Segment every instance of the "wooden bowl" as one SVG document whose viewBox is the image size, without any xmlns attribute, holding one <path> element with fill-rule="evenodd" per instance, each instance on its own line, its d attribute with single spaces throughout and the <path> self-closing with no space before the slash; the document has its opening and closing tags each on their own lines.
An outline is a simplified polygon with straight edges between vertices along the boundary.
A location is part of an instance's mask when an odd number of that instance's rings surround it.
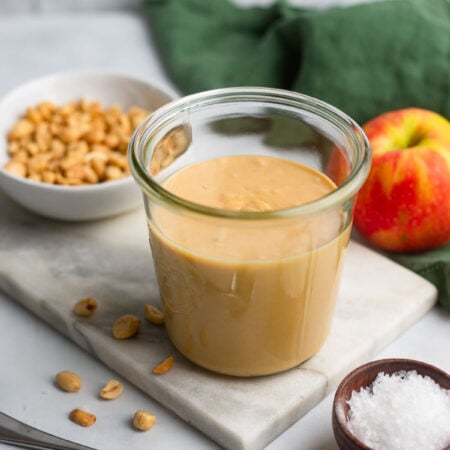
<svg viewBox="0 0 450 450">
<path fill-rule="evenodd" d="M 369 450 L 371 449 L 354 436 L 348 428 L 347 419 L 350 408 L 347 403 L 351 396 L 353 391 L 358 391 L 362 388 L 371 385 L 379 373 L 383 372 L 390 375 L 401 370 L 408 371 L 414 370 L 421 375 L 430 377 L 443 388 L 450 389 L 450 375 L 444 371 L 429 364 L 419 361 L 408 359 L 384 359 L 367 363 L 357 368 L 348 374 L 341 382 L 336 391 L 333 404 L 332 417 L 333 432 L 338 445 L 341 450 Z M 445 449 L 444 450 L 450 449 L 450 446 Z"/>
</svg>

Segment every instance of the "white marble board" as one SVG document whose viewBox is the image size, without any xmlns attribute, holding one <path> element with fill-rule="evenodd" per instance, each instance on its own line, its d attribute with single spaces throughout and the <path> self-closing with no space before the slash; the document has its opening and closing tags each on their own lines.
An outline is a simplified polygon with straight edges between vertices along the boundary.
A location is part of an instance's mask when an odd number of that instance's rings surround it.
<svg viewBox="0 0 450 450">
<path fill-rule="evenodd" d="M 120 314 L 133 313 L 143 318 L 143 303 L 158 303 L 158 292 L 154 278 L 143 210 L 139 210 L 119 217 L 98 222 L 74 224 L 49 221 L 30 214 L 0 195 L 0 288 L 179 416 L 224 447 L 230 449 L 261 449 L 331 392 L 346 373 L 361 363 L 374 357 L 384 347 L 427 312 L 435 304 L 436 292 L 433 286 L 418 276 L 374 252 L 354 242 L 349 245 L 336 311 L 330 336 L 319 353 L 302 365 L 282 374 L 254 379 L 242 379 L 216 375 L 196 367 L 187 361 L 173 349 L 163 328 L 154 326 L 143 320 L 140 334 L 134 340 L 118 341 L 111 337 L 111 325 Z M 94 317 L 82 320 L 73 317 L 72 308 L 75 300 L 88 295 L 99 298 L 100 306 Z M 170 354 L 176 355 L 173 369 L 163 376 L 153 376 L 150 368 Z"/>
</svg>

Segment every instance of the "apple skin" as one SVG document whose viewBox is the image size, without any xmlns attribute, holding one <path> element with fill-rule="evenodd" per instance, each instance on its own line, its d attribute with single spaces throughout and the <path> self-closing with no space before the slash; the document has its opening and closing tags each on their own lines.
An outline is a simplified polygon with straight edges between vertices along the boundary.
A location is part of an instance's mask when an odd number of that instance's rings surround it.
<svg viewBox="0 0 450 450">
<path fill-rule="evenodd" d="M 359 193 L 355 208 L 354 224 L 359 233 L 375 246 L 391 251 L 402 252 L 418 252 L 443 246 L 450 241 L 450 123 L 443 117 L 431 111 L 415 108 L 408 108 L 382 114 L 368 122 L 363 126 L 372 148 L 372 165 L 367 179 Z"/>
</svg>

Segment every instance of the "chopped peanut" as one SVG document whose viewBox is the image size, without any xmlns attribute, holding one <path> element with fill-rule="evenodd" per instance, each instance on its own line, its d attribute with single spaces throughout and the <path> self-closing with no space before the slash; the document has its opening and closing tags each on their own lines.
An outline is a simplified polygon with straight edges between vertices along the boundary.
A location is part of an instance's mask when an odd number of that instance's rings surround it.
<svg viewBox="0 0 450 450">
<path fill-rule="evenodd" d="M 99 394 L 101 398 L 108 400 L 112 400 L 117 398 L 122 394 L 123 390 L 123 385 L 117 380 L 109 380 L 106 385 L 102 388 Z"/>
<path fill-rule="evenodd" d="M 5 170 L 17 176 L 21 177 L 25 177 L 27 173 L 27 171 L 26 166 L 24 162 L 15 161 L 11 160 L 4 166 Z"/>
<path fill-rule="evenodd" d="M 158 375 L 164 374 L 172 368 L 174 360 L 173 356 L 170 356 L 152 369 L 152 373 Z"/>
<path fill-rule="evenodd" d="M 27 119 L 20 119 L 14 126 L 10 131 L 8 135 L 8 140 L 11 141 L 18 140 L 22 138 L 30 136 L 35 130 L 35 126 L 34 123 Z"/>
<path fill-rule="evenodd" d="M 96 416 L 83 410 L 79 409 L 75 409 L 69 414 L 69 419 L 73 422 L 81 426 L 85 427 L 89 427 L 95 423 L 96 421 Z"/>
<path fill-rule="evenodd" d="M 140 325 L 140 320 L 136 316 L 131 314 L 127 314 L 118 318 L 114 323 L 112 332 L 114 337 L 117 339 L 126 339 L 130 338 L 134 336 L 138 333 Z"/>
<path fill-rule="evenodd" d="M 133 417 L 133 425 L 137 430 L 142 431 L 146 431 L 150 429 L 155 423 L 156 421 L 156 417 L 152 414 L 146 411 L 142 410 L 137 410 L 139 411 L 136 411 Z"/>
<path fill-rule="evenodd" d="M 82 385 L 81 379 L 78 375 L 73 372 L 69 371 L 62 371 L 57 374 L 55 380 L 57 385 L 63 390 L 67 392 L 77 392 L 81 389 Z"/>
<path fill-rule="evenodd" d="M 97 307 L 97 301 L 95 298 L 89 297 L 85 297 L 87 298 L 80 299 L 75 305 L 73 311 L 75 315 L 83 317 L 87 317 L 90 316 L 96 311 Z"/>
<path fill-rule="evenodd" d="M 73 186 L 118 180 L 130 174 L 126 154 L 129 140 L 135 128 L 150 112 L 137 107 L 132 107 L 125 113 L 116 105 L 104 110 L 98 102 L 90 102 L 83 98 L 77 102 L 71 102 L 61 106 L 57 106 L 50 102 L 42 102 L 36 106 L 27 108 L 22 118 L 17 121 L 8 133 L 8 152 L 10 159 L 4 166 L 5 170 L 16 176 L 27 177 L 32 180 L 46 183 Z M 105 156 L 100 160 L 98 154 Z"/>
<path fill-rule="evenodd" d="M 150 304 L 145 304 L 144 307 L 144 313 L 147 320 L 154 324 L 160 325 L 164 323 L 165 317 L 164 319 L 164 314 L 159 309 L 154 306 Z"/>
</svg>

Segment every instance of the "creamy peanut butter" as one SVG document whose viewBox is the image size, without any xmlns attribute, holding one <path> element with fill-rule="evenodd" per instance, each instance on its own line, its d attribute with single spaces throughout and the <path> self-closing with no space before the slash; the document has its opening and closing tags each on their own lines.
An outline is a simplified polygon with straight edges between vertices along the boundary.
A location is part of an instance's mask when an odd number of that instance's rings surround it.
<svg viewBox="0 0 450 450">
<path fill-rule="evenodd" d="M 318 351 L 327 336 L 334 306 L 344 249 L 348 241 L 349 227 L 344 229 L 340 212 L 330 211 L 316 216 L 250 220 L 232 219 L 188 213 L 154 205 L 151 212 L 150 237 L 168 333 L 173 343 L 187 358 L 204 367 L 225 374 L 245 376 L 269 374 L 285 370 L 301 363 Z M 292 161 L 262 156 L 232 156 L 209 160 L 186 167 L 168 178 L 163 184 L 167 190 L 189 201 L 220 209 L 240 211 L 273 211 L 292 207 L 313 201 L 333 191 L 336 187 L 332 181 L 317 171 Z"/>
</svg>

